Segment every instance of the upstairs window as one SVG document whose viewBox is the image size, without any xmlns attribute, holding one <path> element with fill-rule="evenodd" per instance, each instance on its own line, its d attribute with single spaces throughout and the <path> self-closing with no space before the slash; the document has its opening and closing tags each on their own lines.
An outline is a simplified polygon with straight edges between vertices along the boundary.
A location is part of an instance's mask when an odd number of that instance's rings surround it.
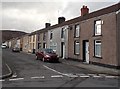
<svg viewBox="0 0 120 89">
<path fill-rule="evenodd" d="M 64 28 L 62 28 L 61 33 L 61 38 L 64 38 L 65 36 L 65 32 Z"/>
<path fill-rule="evenodd" d="M 95 35 L 94 33 L 95 36 L 100 35 L 101 35 L 101 31 L 102 21 L 100 20 L 95 21 L 95 25 L 94 23 L 95 29 L 95 33 L 94 31 Z"/>
<path fill-rule="evenodd" d="M 52 40 L 53 36 L 53 32 L 51 30 L 50 35 L 50 40 Z"/>
<path fill-rule="evenodd" d="M 40 41 L 40 34 L 38 34 L 38 41 Z"/>
<path fill-rule="evenodd" d="M 33 43 L 35 40 L 35 35 L 33 35 Z"/>
<path fill-rule="evenodd" d="M 29 40 L 31 43 L 31 37 L 30 35 Z"/>
<path fill-rule="evenodd" d="M 46 33 L 43 33 L 43 41 L 47 40 L 46 39 Z"/>
<path fill-rule="evenodd" d="M 75 24 L 75 31 L 74 35 L 75 33 L 75 37 L 79 37 L 80 35 L 79 31 L 80 33 L 80 28 L 78 23 L 76 26 Z"/>
</svg>

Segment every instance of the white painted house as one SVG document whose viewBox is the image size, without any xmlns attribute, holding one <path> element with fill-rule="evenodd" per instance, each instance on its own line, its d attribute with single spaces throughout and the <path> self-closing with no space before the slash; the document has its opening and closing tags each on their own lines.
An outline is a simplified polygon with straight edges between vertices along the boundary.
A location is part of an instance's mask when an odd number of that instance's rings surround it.
<svg viewBox="0 0 120 89">
<path fill-rule="evenodd" d="M 20 47 L 20 39 L 17 39 L 15 47 L 21 48 Z"/>
<path fill-rule="evenodd" d="M 68 54 L 67 55 L 68 51 L 67 53 L 68 49 L 68 26 L 67 25 L 65 26 L 59 27 L 48 30 L 48 40 L 47 44 L 48 42 L 47 46 L 48 44 L 48 48 L 50 48 L 54 50 L 55 52 L 56 50 L 56 54 L 57 53 L 59 57 L 63 58 L 67 58 Z"/>
<path fill-rule="evenodd" d="M 8 45 L 10 49 L 11 47 L 11 41 L 12 40 L 8 41 Z"/>
</svg>

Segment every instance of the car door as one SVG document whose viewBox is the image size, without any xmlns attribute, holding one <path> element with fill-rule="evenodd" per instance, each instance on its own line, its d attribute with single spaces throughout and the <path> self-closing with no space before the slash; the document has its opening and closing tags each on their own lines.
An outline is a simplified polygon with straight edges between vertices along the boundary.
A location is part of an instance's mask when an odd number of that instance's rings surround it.
<svg viewBox="0 0 120 89">
<path fill-rule="evenodd" d="M 39 59 L 42 59 L 42 52 L 43 51 L 39 50 L 38 51 L 36 54 Z"/>
<path fill-rule="evenodd" d="M 41 60 L 44 56 L 44 50 L 41 50 L 40 55 L 39 53 L 40 56 L 40 58 Z"/>
</svg>

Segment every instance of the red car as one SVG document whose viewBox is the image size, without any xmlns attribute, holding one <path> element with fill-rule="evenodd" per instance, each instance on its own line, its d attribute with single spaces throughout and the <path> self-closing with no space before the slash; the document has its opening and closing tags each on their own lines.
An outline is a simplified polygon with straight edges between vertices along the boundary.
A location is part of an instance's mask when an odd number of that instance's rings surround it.
<svg viewBox="0 0 120 89">
<path fill-rule="evenodd" d="M 59 60 L 58 55 L 51 49 L 47 49 L 49 48 L 45 49 L 42 49 L 37 52 L 36 53 L 36 60 L 40 59 L 41 60 L 45 62 L 46 61 L 58 62 Z"/>
</svg>

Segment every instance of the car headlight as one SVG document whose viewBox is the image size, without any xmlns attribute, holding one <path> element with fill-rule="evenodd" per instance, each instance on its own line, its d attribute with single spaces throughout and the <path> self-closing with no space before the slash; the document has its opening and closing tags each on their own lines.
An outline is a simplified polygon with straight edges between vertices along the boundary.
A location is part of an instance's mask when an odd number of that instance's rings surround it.
<svg viewBox="0 0 120 89">
<path fill-rule="evenodd" d="M 46 55 L 46 57 L 51 57 L 48 55 Z"/>
</svg>

